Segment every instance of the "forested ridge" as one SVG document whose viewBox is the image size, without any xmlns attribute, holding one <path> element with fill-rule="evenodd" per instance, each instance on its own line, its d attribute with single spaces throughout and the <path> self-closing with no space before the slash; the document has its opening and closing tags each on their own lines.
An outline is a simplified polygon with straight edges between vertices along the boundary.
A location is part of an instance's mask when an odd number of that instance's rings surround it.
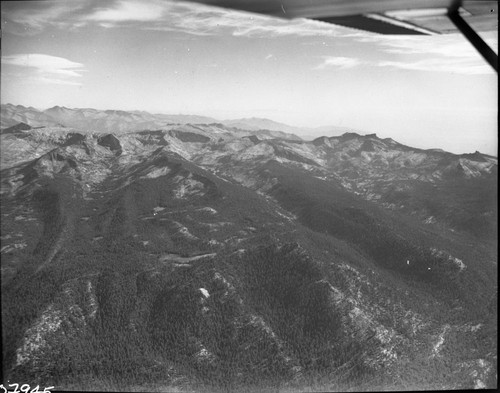
<svg viewBox="0 0 500 393">
<path fill-rule="evenodd" d="M 431 226 L 419 217 L 425 207 L 439 220 L 439 198 L 426 207 L 420 205 L 428 193 L 443 198 L 442 190 L 422 186 L 420 195 L 391 190 L 378 203 L 354 192 L 339 179 L 322 177 L 308 161 L 299 161 L 282 146 L 271 160 L 262 155 L 259 139 L 242 142 L 250 152 L 239 161 L 228 155 L 224 166 L 200 164 L 201 157 L 188 160 L 172 147 L 173 142 L 201 147 L 209 141 L 177 132 L 145 131 L 124 142 L 124 138 L 102 140 L 69 136 L 51 153 L 3 170 L 1 199 L 3 372 L 5 378 L 64 389 L 89 390 L 287 391 L 320 390 L 450 389 L 496 386 L 497 291 L 495 242 L 490 236 L 480 237 L 491 229 L 491 214 L 468 219 L 479 211 L 493 212 L 491 196 L 474 196 L 471 185 L 456 196 L 442 221 Z M 460 204 L 473 202 L 461 217 L 454 214 Z M 134 142 L 134 149 L 148 149 L 141 156 L 126 152 Z M 401 210 L 385 206 L 407 198 Z M 232 141 L 210 144 L 213 153 Z M 489 191 L 490 182 L 473 183 Z"/>
</svg>

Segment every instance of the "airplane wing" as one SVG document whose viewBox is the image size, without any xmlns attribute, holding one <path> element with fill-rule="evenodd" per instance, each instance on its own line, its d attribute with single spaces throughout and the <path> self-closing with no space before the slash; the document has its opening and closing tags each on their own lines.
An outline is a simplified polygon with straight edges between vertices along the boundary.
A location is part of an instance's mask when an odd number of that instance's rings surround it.
<svg viewBox="0 0 500 393">
<path fill-rule="evenodd" d="M 383 34 L 396 34 L 427 35 L 452 33 L 460 31 L 494 68 L 498 71 L 498 56 L 484 41 L 476 32 L 481 31 L 493 31 L 498 30 L 498 1 L 466 0 L 191 0 L 198 3 L 286 18 L 307 18 L 352 28 Z"/>
</svg>

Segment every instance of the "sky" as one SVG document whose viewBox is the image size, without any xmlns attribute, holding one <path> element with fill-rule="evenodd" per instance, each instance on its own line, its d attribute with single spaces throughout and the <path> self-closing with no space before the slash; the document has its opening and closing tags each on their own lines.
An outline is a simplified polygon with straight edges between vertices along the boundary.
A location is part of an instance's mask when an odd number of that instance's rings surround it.
<svg viewBox="0 0 500 393">
<path fill-rule="evenodd" d="M 48 1 L 1 1 L 2 44 L 1 73 L 1 102 L 44 109 L 57 105 L 75 108 L 142 110 L 154 113 L 205 115 L 221 120 L 254 117 L 267 118 L 294 126 L 313 127 L 331 125 L 356 129 L 363 133 L 374 133 L 414 147 L 439 148 L 456 153 L 481 152 L 497 156 L 498 75 L 460 34 L 432 36 L 385 36 L 304 19 L 288 20 L 190 3 L 158 0 L 73 0 Z M 498 53 L 498 40 L 497 31 L 481 34 Z"/>
</svg>

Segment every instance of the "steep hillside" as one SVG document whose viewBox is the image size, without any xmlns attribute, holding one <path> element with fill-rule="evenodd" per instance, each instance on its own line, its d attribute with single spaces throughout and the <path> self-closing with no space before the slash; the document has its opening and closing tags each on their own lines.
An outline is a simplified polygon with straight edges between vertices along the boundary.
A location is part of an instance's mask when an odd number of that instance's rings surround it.
<svg viewBox="0 0 500 393">
<path fill-rule="evenodd" d="M 75 121 L 72 127 L 16 128 L 1 134 L 1 235 L 3 370 L 8 379 L 67 389 L 218 391 L 304 390 L 461 389 L 496 387 L 497 297 L 496 205 L 497 159 L 480 153 L 465 155 L 415 149 L 378 136 L 352 133 L 305 142 L 286 135 L 240 129 L 217 123 L 145 126 L 143 112 L 108 113 L 99 130 L 78 129 L 78 116 L 66 108 L 51 108 L 51 117 Z M 116 117 L 120 124 L 133 124 L 134 132 L 108 131 Z M 92 118 L 98 111 L 89 109 L 84 113 Z"/>
</svg>

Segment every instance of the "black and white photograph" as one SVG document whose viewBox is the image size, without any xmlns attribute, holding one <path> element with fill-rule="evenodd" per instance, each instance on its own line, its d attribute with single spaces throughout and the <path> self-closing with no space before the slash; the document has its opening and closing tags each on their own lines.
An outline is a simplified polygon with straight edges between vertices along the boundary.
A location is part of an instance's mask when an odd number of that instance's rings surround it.
<svg viewBox="0 0 500 393">
<path fill-rule="evenodd" d="M 0 228 L 2 365 L 1 393 L 46 393 L 65 391 L 244 393 L 361 392 L 497 389 L 498 263 L 498 1 L 459 0 L 1 0 Z"/>
</svg>

